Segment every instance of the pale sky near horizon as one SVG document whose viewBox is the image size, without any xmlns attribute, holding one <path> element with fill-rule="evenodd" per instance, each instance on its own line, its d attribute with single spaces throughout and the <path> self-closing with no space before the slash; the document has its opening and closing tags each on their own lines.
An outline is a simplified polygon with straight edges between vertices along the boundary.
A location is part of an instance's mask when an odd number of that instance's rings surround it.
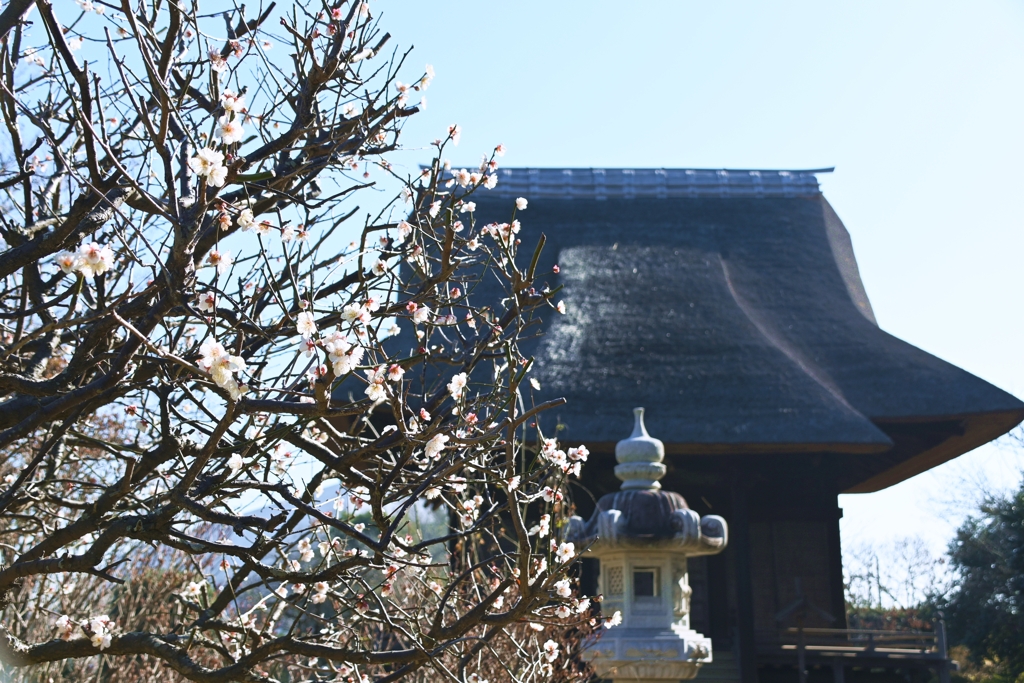
<svg viewBox="0 0 1024 683">
<path fill-rule="evenodd" d="M 1019 352 L 1024 319 L 1016 310 L 1024 280 L 1019 263 L 1024 245 L 1024 209 L 1020 202 L 1024 57 L 1024 5 L 1007 2 L 683 2 L 376 0 L 371 4 L 398 46 L 414 45 L 409 76 L 429 62 L 437 69 L 426 110 L 409 122 L 404 139 L 407 146 L 441 136 L 448 124 L 459 122 L 464 132 L 453 162 L 472 165 L 499 141 L 509 147 L 502 163 L 512 166 L 800 168 L 837 167 L 834 174 L 821 176 L 822 189 L 850 230 L 863 281 L 882 328 L 1019 396 L 1024 396 L 1024 360 Z M 1004 490 L 1017 486 L 1024 457 L 1010 446 L 987 446 L 944 466 L 877 494 L 842 496 L 844 548 L 865 540 L 920 535 L 941 552 L 982 484 Z"/>
</svg>

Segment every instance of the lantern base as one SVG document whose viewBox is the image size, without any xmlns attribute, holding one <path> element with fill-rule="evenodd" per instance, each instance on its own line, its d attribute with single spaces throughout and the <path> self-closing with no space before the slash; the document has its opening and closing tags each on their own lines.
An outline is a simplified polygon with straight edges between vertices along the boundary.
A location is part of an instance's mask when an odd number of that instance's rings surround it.
<svg viewBox="0 0 1024 683">
<path fill-rule="evenodd" d="M 584 651 L 583 657 L 591 663 L 600 678 L 631 683 L 667 683 L 671 681 L 687 680 L 696 677 L 701 665 L 712 661 L 711 640 L 696 631 L 676 627 L 671 630 L 615 627 Z"/>
</svg>

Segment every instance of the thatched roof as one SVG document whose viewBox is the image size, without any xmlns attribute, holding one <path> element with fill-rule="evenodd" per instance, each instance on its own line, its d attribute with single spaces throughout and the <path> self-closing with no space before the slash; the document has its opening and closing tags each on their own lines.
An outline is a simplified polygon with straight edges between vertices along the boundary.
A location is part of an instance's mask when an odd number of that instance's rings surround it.
<svg viewBox="0 0 1024 683">
<path fill-rule="evenodd" d="M 542 398 L 565 396 L 569 403 L 545 417 L 549 427 L 556 418 L 565 425 L 564 438 L 598 447 L 613 444 L 631 431 L 632 407 L 646 405 L 649 430 L 665 442 L 668 453 L 779 453 L 810 452 L 900 454 L 884 471 L 850 490 L 875 490 L 920 472 L 1005 433 L 1024 418 L 1024 404 L 1006 392 L 879 329 L 862 285 L 847 230 L 818 189 L 815 172 L 585 169 L 502 169 L 496 189 L 475 194 L 478 224 L 508 220 L 513 197 L 527 196 L 530 208 L 521 213 L 523 249 L 532 247 L 542 232 L 548 241 L 538 272 L 549 272 L 557 262 L 561 273 L 547 276 L 548 283 L 563 285 L 567 314 L 548 316 L 546 334 L 535 347 Z M 909 427 L 942 433 L 942 438 L 917 439 L 921 446 L 893 445 Z"/>
</svg>

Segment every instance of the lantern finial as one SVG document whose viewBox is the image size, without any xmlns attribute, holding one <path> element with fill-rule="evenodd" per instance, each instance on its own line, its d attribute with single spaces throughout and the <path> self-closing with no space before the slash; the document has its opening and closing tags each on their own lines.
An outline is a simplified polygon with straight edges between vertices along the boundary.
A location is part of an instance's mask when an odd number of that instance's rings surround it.
<svg viewBox="0 0 1024 683">
<path fill-rule="evenodd" d="M 639 489 L 657 490 L 661 488 L 659 481 L 666 473 L 666 467 L 662 462 L 664 458 L 664 442 L 649 435 L 644 424 L 644 407 L 634 408 L 635 422 L 633 431 L 630 437 L 618 442 L 615 449 L 616 459 L 619 464 L 615 468 L 615 475 L 623 482 L 621 486 L 622 490 Z"/>
</svg>

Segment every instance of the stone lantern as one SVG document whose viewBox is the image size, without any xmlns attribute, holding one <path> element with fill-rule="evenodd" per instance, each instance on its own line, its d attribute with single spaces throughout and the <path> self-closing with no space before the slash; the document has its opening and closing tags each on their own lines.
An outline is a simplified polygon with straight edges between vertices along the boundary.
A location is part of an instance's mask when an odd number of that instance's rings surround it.
<svg viewBox="0 0 1024 683">
<path fill-rule="evenodd" d="M 603 594 L 602 613 L 607 617 L 621 611 L 622 623 L 604 632 L 584 654 L 602 678 L 625 682 L 662 683 L 695 677 L 701 664 L 712 662 L 711 640 L 690 628 L 689 610 L 691 590 L 688 584 L 687 557 L 720 553 L 727 544 L 727 524 L 723 518 L 712 515 L 702 517 L 688 507 L 681 494 L 661 490 L 660 480 L 665 474 L 663 442 L 648 435 L 643 422 L 644 408 L 636 408 L 633 434 L 616 445 L 616 476 L 623 482 L 620 491 L 602 496 L 589 522 L 574 516 L 569 533 L 572 540 L 600 562 L 599 593 Z"/>
</svg>

